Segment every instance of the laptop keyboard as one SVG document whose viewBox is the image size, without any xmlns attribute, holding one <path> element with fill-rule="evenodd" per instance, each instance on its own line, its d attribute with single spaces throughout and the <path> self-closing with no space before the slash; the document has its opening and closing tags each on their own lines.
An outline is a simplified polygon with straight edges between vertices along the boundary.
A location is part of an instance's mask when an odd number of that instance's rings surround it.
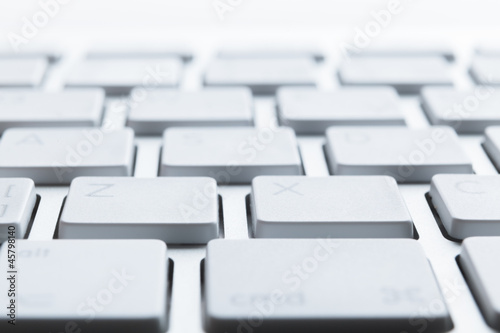
<svg viewBox="0 0 500 333">
<path fill-rule="evenodd" d="M 58 51 L 0 55 L 0 266 L 7 278 L 0 278 L 1 332 L 249 333 L 254 332 L 418 332 L 487 333 L 500 330 L 500 213 L 498 206 L 500 155 L 500 102 L 497 90 L 500 55 L 495 47 L 478 46 L 476 50 L 456 50 L 443 44 L 418 49 L 397 44 L 356 53 L 335 63 L 339 55 L 318 48 L 220 47 L 206 60 L 206 52 L 176 46 L 112 47 L 108 45 L 92 47 L 75 58 Z M 467 62 L 461 57 L 468 52 L 474 54 Z"/>
</svg>

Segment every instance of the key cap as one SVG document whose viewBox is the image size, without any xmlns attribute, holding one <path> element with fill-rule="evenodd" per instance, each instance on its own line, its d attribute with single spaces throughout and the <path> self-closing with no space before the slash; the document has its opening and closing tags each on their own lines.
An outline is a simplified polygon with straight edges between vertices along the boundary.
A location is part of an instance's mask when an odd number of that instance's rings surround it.
<svg viewBox="0 0 500 333">
<path fill-rule="evenodd" d="M 144 100 L 132 106 L 128 120 L 128 126 L 134 129 L 136 134 L 151 134 L 155 135 L 162 134 L 166 128 L 177 126 L 251 126 L 253 122 L 252 93 L 246 88 L 211 88 L 200 91 L 189 92 L 174 90 L 159 90 L 150 92 Z M 135 96 L 133 91 L 131 96 Z"/>
<path fill-rule="evenodd" d="M 342 64 L 339 70 L 339 76 L 340 82 L 344 85 L 370 86 L 375 85 L 389 85 L 394 87 L 399 93 L 406 94 L 414 94 L 419 93 L 421 88 L 426 85 L 452 85 L 448 62 L 444 59 L 435 55 L 434 57 L 354 57 Z"/>
<path fill-rule="evenodd" d="M 400 127 L 344 127 L 340 128 L 332 127 L 327 130 L 327 136 L 326 153 L 332 174 L 339 175 L 386 175 L 394 177 L 398 182 L 430 182 L 433 175 L 440 173 L 473 173 L 472 165 L 470 160 L 463 150 L 456 134 L 451 128 L 443 126 L 435 126 L 428 129 L 416 130 Z"/>
<path fill-rule="evenodd" d="M 22 59 L 4 58 L 0 58 L 0 87 L 36 87 L 41 84 L 48 66 L 47 59 L 40 57 L 35 57 L 31 58 Z"/>
<path fill-rule="evenodd" d="M 413 223 L 402 197 L 399 192 L 396 181 L 392 178 L 383 176 L 317 177 L 291 176 L 263 176 L 254 178 L 252 182 L 251 205 L 254 237 L 261 238 L 408 238 L 413 237 Z"/>
<path fill-rule="evenodd" d="M 421 95 L 423 108 L 432 124 L 437 125 L 445 125 L 453 127 L 458 133 L 475 134 L 482 134 L 486 127 L 493 125 L 500 125 L 500 114 L 498 110 L 500 107 L 500 93 L 496 92 L 490 87 L 484 87 L 478 86 L 474 90 L 464 91 L 458 91 L 453 88 L 443 87 L 425 87 L 422 91 Z"/>
<path fill-rule="evenodd" d="M 439 40 L 432 41 L 426 39 L 424 43 L 414 40 L 402 39 L 404 40 L 390 40 L 379 42 L 375 39 L 374 43 L 365 48 L 358 49 L 348 48 L 347 44 L 344 47 L 346 51 L 351 51 L 347 54 L 351 56 L 390 57 L 416 57 L 439 56 L 444 58 L 448 61 L 454 61 L 455 59 L 453 48 L 444 41 L 437 41 Z"/>
<path fill-rule="evenodd" d="M 486 151 L 496 167 L 500 170 L 500 126 L 494 126 L 488 127 L 485 131 L 485 139 L 483 145 Z"/>
<path fill-rule="evenodd" d="M 478 56 L 480 55 L 474 57 L 469 71 L 471 76 L 477 84 L 490 85 L 500 85 L 500 57 L 488 56 Z"/>
<path fill-rule="evenodd" d="M 216 240 L 209 242 L 205 264 L 205 295 L 207 332 L 308 332 L 312 327 L 315 332 L 417 332 L 425 322 L 428 332 L 441 332 L 451 328 L 451 319 L 429 263 L 421 247 L 415 240 L 389 239 L 379 240 L 317 239 L 289 240 Z"/>
<path fill-rule="evenodd" d="M 134 132 L 128 128 L 111 131 L 107 128 L 74 128 L 70 129 L 62 128 L 20 128 L 6 130 L 0 142 L 0 177 L 25 177 L 33 179 L 36 184 L 68 184 L 73 178 L 81 176 L 131 176 L 132 168 L 134 157 Z"/>
<path fill-rule="evenodd" d="M 215 59 L 209 66 L 205 75 L 205 85 L 210 86 L 248 86 L 256 94 L 273 94 L 279 86 L 315 86 L 315 62 L 309 58 L 305 57 L 303 58 L 244 59 Z"/>
<path fill-rule="evenodd" d="M 24 178 L 0 178 L 0 243 L 6 241 L 10 236 L 16 238 L 23 238 L 26 233 L 36 202 L 36 195 L 33 180 Z"/>
<path fill-rule="evenodd" d="M 457 239 L 463 239 L 467 237 L 478 236 L 500 236 L 500 208 L 497 203 L 500 195 L 500 176 L 472 175 L 437 175 L 432 178 L 430 193 L 434 205 L 449 235 Z"/>
<path fill-rule="evenodd" d="M 81 89 L 69 90 L 58 92 L 44 92 L 25 89 L 0 89 L 0 134 L 8 128 L 19 127 L 53 127 L 98 126 L 102 118 L 104 99 L 104 91 L 97 89 Z"/>
<path fill-rule="evenodd" d="M 500 268 L 498 265 L 498 259 L 500 255 L 500 237 L 473 237 L 466 239 L 463 243 L 462 250 L 459 259 L 463 271 L 468 280 L 469 285 L 474 292 L 476 300 L 481 308 L 487 322 L 493 329 L 500 330 L 500 284 L 497 282 L 500 281 Z"/>
<path fill-rule="evenodd" d="M 142 58 L 130 59 L 116 58 L 88 59 L 79 64 L 74 70 L 66 82 L 66 86 L 71 87 L 100 87 L 106 90 L 107 94 L 128 94 L 133 87 L 141 87 L 144 89 L 151 89 L 161 87 L 175 87 L 179 84 L 180 80 L 182 64 L 180 59 L 172 57 L 170 58 L 165 57 L 163 58 Z"/>
<path fill-rule="evenodd" d="M 60 220 L 59 233 L 59 238 L 106 239 L 159 239 L 168 243 L 183 244 L 203 244 L 210 240 L 218 237 L 219 210 L 216 183 L 212 178 L 197 177 L 189 178 L 155 178 L 99 177 L 80 177 L 72 181 Z"/>
<path fill-rule="evenodd" d="M 90 332 L 103 333 L 117 330 L 121 332 L 145 332 L 164 333 L 167 328 L 168 270 L 166 245 L 158 240 L 77 240 L 34 241 L 20 240 L 16 244 L 17 261 L 14 269 L 18 273 L 6 273 L 13 270 L 7 267 L 7 246 L 2 246 L 0 254 L 3 277 L 0 281 L 0 287 L 7 292 L 12 281 L 19 284 L 16 290 L 16 324 L 14 332 Z M 0 324 L 0 331 L 11 332 L 7 316 Z M 11 300 L 6 293 L 0 293 L 0 302 L 7 307 Z M 5 276 L 11 277 L 10 282 Z"/>
<path fill-rule="evenodd" d="M 221 184 L 250 183 L 253 178 L 260 175 L 298 175 L 302 174 L 301 162 L 297 146 L 297 142 L 294 132 L 288 128 L 263 128 L 259 129 L 248 127 L 208 127 L 206 128 L 171 128 L 164 131 L 163 144 L 163 151 L 161 163 L 161 176 L 206 176 L 214 178 Z"/>
<path fill-rule="evenodd" d="M 305 58 L 303 57 L 311 58 L 318 62 L 324 60 L 324 56 L 318 48 L 308 45 L 280 45 L 278 41 L 278 45 L 274 45 L 274 43 L 270 43 L 263 45 L 253 46 L 245 45 L 240 45 L 223 48 L 217 53 L 217 57 L 223 59 L 240 59 L 244 58 L 248 59 L 263 58 Z"/>
<path fill-rule="evenodd" d="M 144 43 L 140 41 L 131 43 L 130 40 L 123 44 L 124 43 L 111 43 L 107 40 L 106 44 L 99 45 L 99 44 L 92 46 L 88 51 L 85 58 L 90 59 L 115 58 L 155 58 L 176 57 L 180 58 L 185 62 L 191 61 L 193 57 L 192 51 L 183 45 L 175 45 L 171 44 L 167 45 L 156 41 L 153 43 Z"/>
<path fill-rule="evenodd" d="M 282 88 L 278 90 L 277 97 L 280 121 L 284 125 L 292 127 L 299 134 L 324 134 L 327 128 L 331 126 L 360 125 L 405 125 L 404 117 L 398 105 L 399 101 L 396 93 L 391 87 L 377 87 L 373 88 L 345 88 L 330 92 L 324 92 L 308 88 Z"/>
</svg>

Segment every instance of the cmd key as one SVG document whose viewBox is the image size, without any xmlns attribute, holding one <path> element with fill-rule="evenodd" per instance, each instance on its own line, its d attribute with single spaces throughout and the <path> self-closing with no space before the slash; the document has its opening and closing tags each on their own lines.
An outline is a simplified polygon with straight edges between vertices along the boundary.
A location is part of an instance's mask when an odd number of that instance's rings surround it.
<svg viewBox="0 0 500 333">
<path fill-rule="evenodd" d="M 457 135 L 452 128 L 443 126 L 436 126 L 420 130 L 415 130 L 403 127 L 381 127 L 332 127 L 327 130 L 326 154 L 330 167 L 331 173 L 335 175 L 386 175 L 394 177 L 398 182 L 430 182 L 433 175 L 440 173 L 473 173 L 471 161 L 461 146 Z"/>
<path fill-rule="evenodd" d="M 391 239 L 375 240 L 319 239 L 289 239 L 215 240 L 208 243 L 205 265 L 205 295 L 206 329 L 208 333 L 237 332 L 272 333 L 277 332 L 380 332 L 389 333 L 443 332 L 452 328 L 449 312 L 424 251 L 416 240 Z"/>
<path fill-rule="evenodd" d="M 59 223 L 59 238 L 85 239 L 159 239 L 171 244 L 203 244 L 219 236 L 219 207 L 216 183 L 214 179 L 201 177 L 163 178 L 101 177 L 80 177 L 72 181 Z"/>
<path fill-rule="evenodd" d="M 103 112 L 105 95 L 103 90 L 99 89 L 72 89 L 59 92 L 46 92 L 24 89 L 0 89 L 0 134 L 8 128 L 19 127 L 69 127 L 98 126 L 101 121 Z"/>
<path fill-rule="evenodd" d="M 129 128 L 114 130 L 107 128 L 86 128 L 15 128 L 5 131 L 0 142 L 0 177 L 27 177 L 33 179 L 36 184 L 51 185 L 69 184 L 72 179 L 81 176 L 131 176 L 135 152 L 133 131 Z"/>
<path fill-rule="evenodd" d="M 167 249 L 164 243 L 156 240 L 69 240 L 38 241 L 18 240 L 16 244 L 17 259 L 13 267 L 7 267 L 8 248 L 5 243 L 0 250 L 0 269 L 2 273 L 0 288 L 5 291 L 0 294 L 0 303 L 6 306 L 14 299 L 16 308 L 15 327 L 8 323 L 11 318 L 5 315 L 0 322 L 0 332 L 38 333 L 47 332 L 87 332 L 104 333 L 114 331 L 129 333 L 138 332 L 163 333 L 167 330 L 168 282 L 169 271 Z M 17 285 L 15 298 L 9 297 L 7 292 L 12 284 Z"/>
<path fill-rule="evenodd" d="M 23 58 L 19 59 L 15 58 L 0 58 L 0 87 L 35 87 L 40 86 L 46 73 L 48 66 L 48 60 L 44 57 L 35 57 L 31 58 Z"/>
<path fill-rule="evenodd" d="M 393 178 L 384 176 L 348 176 L 316 177 L 294 176 L 261 176 L 253 179 L 252 183 L 251 200 L 252 222 L 254 236 L 258 238 L 401 238 L 413 238 L 413 223 L 404 201 Z"/>
</svg>

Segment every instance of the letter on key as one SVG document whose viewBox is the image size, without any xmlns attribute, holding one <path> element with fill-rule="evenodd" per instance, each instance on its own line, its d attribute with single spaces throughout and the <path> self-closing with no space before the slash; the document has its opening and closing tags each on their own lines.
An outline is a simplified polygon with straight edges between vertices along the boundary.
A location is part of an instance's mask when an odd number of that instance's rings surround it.
<svg viewBox="0 0 500 333">
<path fill-rule="evenodd" d="M 250 240 L 215 240 L 208 243 L 205 270 L 206 327 L 208 332 L 303 332 L 408 332 L 417 333 L 421 325 L 414 325 L 418 322 L 426 322 L 428 332 L 442 332 L 451 329 L 451 320 L 445 303 L 429 263 L 420 245 L 414 240 L 392 239 L 375 240 L 321 239 L 256 239 Z"/>
<path fill-rule="evenodd" d="M 394 177 L 398 182 L 430 182 L 433 175 L 440 173 L 473 173 L 472 165 L 470 160 L 463 150 L 456 134 L 451 128 L 443 126 L 437 126 L 421 130 L 414 130 L 402 127 L 344 127 L 340 128 L 332 127 L 327 130 L 326 154 L 330 165 L 331 172 L 336 175 L 386 175 Z"/>
<path fill-rule="evenodd" d="M 0 178 L 0 244 L 11 236 L 22 239 L 25 234 L 36 203 L 36 195 L 33 180 L 25 178 Z"/>
<path fill-rule="evenodd" d="M 72 182 L 61 217 L 59 225 L 59 238 L 116 239 L 159 239 L 168 243 L 183 244 L 203 244 L 219 236 L 219 214 L 216 182 L 211 178 L 197 177 L 165 178 L 96 177 L 79 177 Z"/>
<path fill-rule="evenodd" d="M 396 181 L 392 177 L 380 176 L 355 176 L 315 177 L 293 176 L 262 176 L 253 179 L 251 198 L 253 230 L 256 238 L 378 238 L 411 238 L 413 234 L 413 223 L 402 197 L 399 192 Z"/>
<path fill-rule="evenodd" d="M 0 321 L 0 332 L 88 332 L 103 333 L 115 331 L 120 332 L 141 332 L 162 333 L 167 330 L 168 268 L 168 258 L 165 243 L 155 240 L 71 240 L 35 241 L 20 240 L 16 244 L 18 259 L 14 268 L 8 266 L 7 256 L 9 248 L 4 244 L 0 250 L 1 289 L 7 291 L 12 280 L 18 286 L 15 297 L 17 317 L 15 327 L 8 323 L 8 316 Z M 13 298 L 8 296 L 8 292 L 1 292 L 0 303 L 7 306 Z M 5 278 L 6 271 L 17 271 L 18 273 L 8 273 L 9 280 Z"/>
<path fill-rule="evenodd" d="M 164 135 L 161 176 L 205 176 L 215 178 L 218 183 L 250 183 L 253 178 L 260 175 L 300 175 L 302 171 L 296 138 L 293 130 L 284 127 L 274 128 L 229 127 L 208 127 L 204 128 L 173 128 L 165 130 Z"/>
<path fill-rule="evenodd" d="M 27 177 L 33 179 L 36 184 L 67 184 L 76 177 L 83 176 L 131 176 L 134 156 L 134 132 L 128 128 L 110 131 L 98 128 L 15 128 L 6 130 L 0 142 L 0 177 Z"/>
<path fill-rule="evenodd" d="M 488 175 L 445 175 L 444 174 L 434 176 L 431 183 L 430 196 L 444 226 L 450 236 L 458 239 L 462 239 L 473 236 L 500 236 L 500 207 L 499 203 L 500 193 L 500 175 L 486 176 Z"/>
</svg>

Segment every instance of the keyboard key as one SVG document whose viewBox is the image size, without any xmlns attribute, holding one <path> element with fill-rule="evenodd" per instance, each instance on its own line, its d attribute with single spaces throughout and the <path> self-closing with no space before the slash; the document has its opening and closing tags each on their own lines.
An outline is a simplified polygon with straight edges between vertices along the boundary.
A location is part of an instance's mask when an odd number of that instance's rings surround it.
<svg viewBox="0 0 500 333">
<path fill-rule="evenodd" d="M 312 239 L 304 240 L 255 239 L 251 240 L 213 240 L 208 245 L 205 266 L 205 282 L 206 324 L 208 332 L 308 332 L 313 328 L 313 332 L 416 332 L 424 326 L 416 323 L 425 323 L 428 332 L 442 332 L 452 328 L 451 320 L 444 300 L 429 263 L 421 247 L 415 240 L 387 239 L 382 240 Z"/>
<path fill-rule="evenodd" d="M 292 127 L 299 134 L 324 134 L 327 128 L 331 126 L 360 125 L 405 125 L 404 117 L 398 105 L 399 101 L 396 93 L 391 87 L 376 87 L 372 88 L 345 88 L 330 92 L 319 91 L 311 88 L 280 88 L 277 95 L 280 121 L 284 125 Z"/>
<path fill-rule="evenodd" d="M 305 57 L 313 59 L 316 61 L 320 61 L 324 60 L 324 56 L 320 50 L 314 46 L 302 45 L 277 45 L 270 43 L 256 46 L 254 45 L 242 45 L 227 47 L 219 50 L 216 57 L 223 59 L 245 59 L 288 58 L 303 58 Z"/>
<path fill-rule="evenodd" d="M 123 129 L 112 131 L 96 128 L 18 128 L 5 131 L 0 142 L 0 177 L 25 177 L 33 179 L 36 184 L 68 184 L 73 178 L 81 176 L 131 176 L 134 157 L 134 132 L 130 129 Z"/>
<path fill-rule="evenodd" d="M 145 89 L 150 89 L 162 87 L 176 87 L 180 82 L 182 63 L 179 58 L 137 58 L 133 59 L 121 58 L 112 58 L 88 59 L 79 64 L 74 70 L 65 84 L 69 87 L 100 87 L 106 90 L 107 94 L 128 94 L 133 87 L 142 87 Z"/>
<path fill-rule="evenodd" d="M 192 51 L 187 48 L 183 45 L 175 45 L 171 44 L 167 45 L 156 41 L 151 43 L 136 42 L 116 43 L 107 41 L 106 44 L 92 46 L 87 52 L 86 57 L 88 59 L 119 58 L 162 58 L 177 57 L 181 58 L 184 62 L 191 61 L 193 57 Z"/>
<path fill-rule="evenodd" d="M 483 144 L 485 149 L 492 160 L 496 167 L 500 170 L 500 126 L 494 126 L 488 127 L 485 131 L 485 139 Z"/>
<path fill-rule="evenodd" d="M 211 178 L 196 177 L 190 178 L 164 178 L 96 177 L 80 177 L 72 181 L 60 220 L 59 233 L 59 238 L 104 239 L 159 239 L 168 243 L 183 244 L 203 244 L 219 236 L 219 212 L 216 182 Z"/>
<path fill-rule="evenodd" d="M 314 86 L 316 65 L 313 59 L 305 57 L 301 58 L 243 59 L 215 59 L 209 66 L 205 75 L 205 84 L 208 86 L 249 86 L 255 94 L 270 94 L 275 92 L 278 87 L 283 86 Z"/>
<path fill-rule="evenodd" d="M 413 223 L 402 197 L 399 192 L 396 181 L 392 178 L 383 176 L 321 177 L 287 176 L 261 176 L 253 179 L 251 196 L 252 218 L 254 236 L 258 238 L 399 238 L 413 238 Z"/>
<path fill-rule="evenodd" d="M 500 208 L 498 205 L 498 199 L 500 196 L 500 176 L 466 175 L 435 175 L 432 180 L 430 194 L 434 206 L 439 215 L 444 226 L 451 237 L 458 239 L 475 236 L 500 236 Z"/>
<path fill-rule="evenodd" d="M 168 258 L 165 243 L 154 240 L 81 240 L 31 241 L 21 240 L 16 243 L 17 260 L 15 270 L 19 273 L 7 273 L 12 268 L 7 268 L 7 246 L 2 246 L 0 253 L 0 268 L 4 275 L 0 282 L 0 289 L 7 291 L 10 283 L 6 276 L 19 283 L 16 293 L 16 325 L 14 331 L 25 332 L 92 332 L 101 333 L 114 331 L 163 333 L 167 330 L 168 268 Z M 0 322 L 0 332 L 11 332 L 8 317 Z M 11 303 L 6 292 L 0 294 L 0 302 L 6 305 Z"/>
<path fill-rule="evenodd" d="M 46 72 L 48 65 L 47 59 L 40 57 L 34 57 L 32 58 L 21 59 L 7 58 L 0 58 L 0 87 L 36 87 L 41 84 Z"/>
<path fill-rule="evenodd" d="M 0 243 L 5 241 L 11 236 L 18 238 L 23 238 L 25 234 L 36 203 L 36 195 L 33 181 L 25 178 L 0 178 Z"/>
<path fill-rule="evenodd" d="M 453 88 L 443 87 L 427 87 L 423 89 L 421 94 L 423 107 L 432 124 L 437 125 L 445 125 L 453 127 L 459 133 L 478 134 L 482 134 L 486 127 L 493 125 L 500 125 L 500 114 L 498 110 L 500 107 L 500 93 L 494 92 L 492 88 L 478 86 L 474 90 L 464 91 L 459 91 Z"/>
<path fill-rule="evenodd" d="M 365 48 L 349 52 L 349 56 L 368 56 L 372 57 L 376 56 L 385 57 L 402 57 L 439 56 L 444 58 L 449 61 L 454 61 L 455 59 L 453 48 L 444 41 L 435 40 L 435 41 L 426 39 L 425 42 L 421 42 L 414 40 L 403 39 L 401 40 L 388 40 L 385 42 L 377 40 L 372 44 Z"/>
<path fill-rule="evenodd" d="M 170 128 L 165 131 L 163 139 L 163 151 L 161 163 L 161 176 L 205 176 L 215 178 L 220 184 L 250 183 L 253 178 L 260 175 L 298 175 L 302 174 L 301 162 L 298 150 L 297 142 L 294 132 L 288 128 L 263 128 L 259 129 L 248 127 L 208 127 L 206 128 Z"/>
<path fill-rule="evenodd" d="M 421 88 L 426 85 L 453 85 L 449 71 L 449 63 L 442 57 L 435 56 L 433 57 L 354 57 L 342 64 L 339 70 L 339 76 L 340 82 L 344 85 L 368 86 L 379 85 L 389 85 L 394 87 L 399 93 L 406 94 L 414 94 L 419 93 Z"/>
<path fill-rule="evenodd" d="M 394 177 L 398 182 L 430 182 L 433 175 L 440 173 L 473 173 L 471 161 L 463 150 L 456 134 L 451 128 L 442 126 L 435 126 L 428 129 L 414 130 L 402 127 L 344 127 L 340 128 L 332 127 L 327 130 L 326 154 L 330 165 L 331 172 L 336 175 L 386 175 Z"/>
<path fill-rule="evenodd" d="M 472 62 L 469 73 L 477 84 L 490 85 L 500 85 L 500 57 L 488 56 L 475 56 Z"/>
<path fill-rule="evenodd" d="M 150 92 L 144 100 L 132 106 L 128 120 L 128 126 L 134 129 L 136 134 L 162 134 L 166 128 L 177 126 L 251 126 L 253 122 L 252 93 L 246 88 L 211 88 L 200 91 L 190 92 L 174 90 L 158 90 Z M 134 96 L 134 90 L 131 95 Z"/>
<path fill-rule="evenodd" d="M 498 265 L 498 259 L 500 255 L 500 237 L 472 237 L 467 239 L 463 242 L 462 251 L 459 258 L 459 262 L 478 303 L 487 322 L 493 329 L 500 330 L 500 284 L 497 282 L 500 281 L 500 268 Z"/>
<path fill-rule="evenodd" d="M 0 114 L 0 134 L 8 128 L 19 127 L 53 127 L 98 126 L 102 118 L 104 99 L 104 92 L 99 89 L 77 89 L 58 92 L 45 92 L 23 89 L 0 89 L 0 108 L 2 111 Z"/>
</svg>

